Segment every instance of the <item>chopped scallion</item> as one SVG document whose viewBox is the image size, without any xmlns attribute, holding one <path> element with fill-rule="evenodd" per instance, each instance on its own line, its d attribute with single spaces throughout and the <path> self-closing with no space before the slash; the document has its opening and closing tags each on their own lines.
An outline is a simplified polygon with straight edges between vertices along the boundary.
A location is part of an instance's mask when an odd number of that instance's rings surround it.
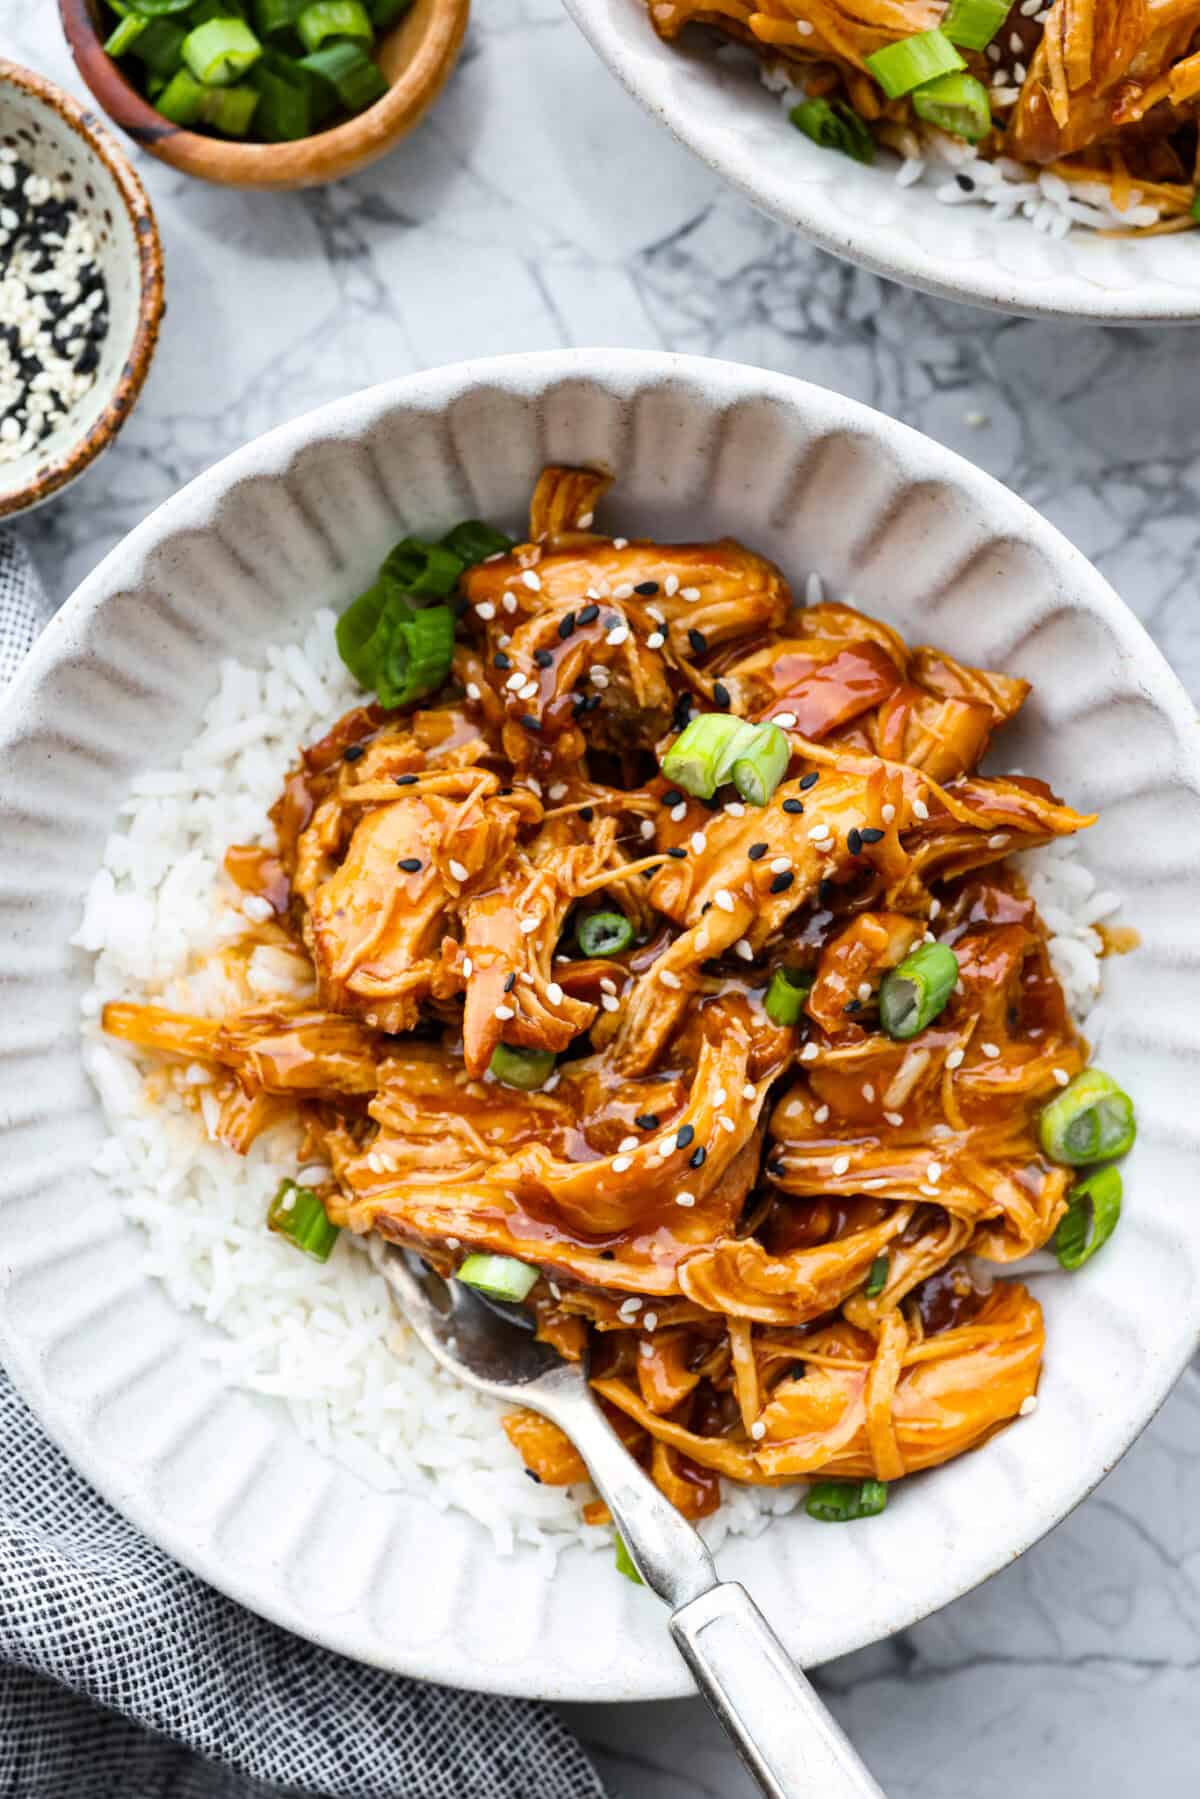
<svg viewBox="0 0 1200 1799">
<path fill-rule="evenodd" d="M 352 113 L 363 111 L 387 93 L 387 84 L 379 69 L 358 43 L 345 40 L 324 44 L 321 49 L 301 59 L 298 66 L 323 84 L 345 110 Z"/>
<path fill-rule="evenodd" d="M 824 1481 L 815 1483 L 810 1487 L 806 1502 L 806 1511 L 811 1518 L 826 1522 L 846 1522 L 877 1515 L 886 1508 L 888 1493 L 887 1486 L 879 1481 L 869 1479 L 858 1482 Z"/>
<path fill-rule="evenodd" d="M 764 1008 L 773 1022 L 783 1028 L 796 1024 L 802 1015 L 805 1001 L 813 985 L 814 977 L 811 971 L 780 968 L 774 971 L 766 992 Z"/>
<path fill-rule="evenodd" d="M 1068 1196 L 1068 1208 L 1057 1228 L 1053 1246 L 1061 1266 L 1070 1271 L 1080 1268 L 1099 1250 L 1112 1234 L 1120 1218 L 1123 1188 L 1120 1172 L 1110 1165 L 1095 1170 L 1072 1188 Z"/>
<path fill-rule="evenodd" d="M 952 43 L 940 30 L 933 29 L 884 46 L 866 57 L 866 66 L 889 98 L 897 98 L 942 75 L 964 69 L 967 65 Z"/>
<path fill-rule="evenodd" d="M 988 94 L 982 83 L 971 74 L 958 72 L 946 75 L 924 84 L 913 92 L 911 99 L 914 110 L 920 118 L 968 142 L 975 143 L 987 135 L 992 125 Z"/>
<path fill-rule="evenodd" d="M 1136 1136 L 1136 1122 L 1132 1100 L 1109 1074 L 1091 1067 L 1076 1076 L 1044 1109 L 1039 1120 L 1039 1135 L 1043 1150 L 1052 1161 L 1070 1166 L 1080 1166 L 1121 1157 L 1132 1147 Z"/>
<path fill-rule="evenodd" d="M 525 1091 L 533 1091 L 541 1088 L 552 1073 L 556 1059 L 552 1052 L 500 1043 L 490 1059 L 489 1072 L 502 1084 Z"/>
<path fill-rule="evenodd" d="M 889 1259 L 885 1254 L 875 1258 L 871 1263 L 864 1286 L 864 1293 L 869 1298 L 874 1298 L 882 1292 L 887 1282 L 889 1270 Z"/>
<path fill-rule="evenodd" d="M 412 537 L 405 537 L 389 552 L 381 566 L 381 574 L 393 580 L 409 593 L 444 598 L 452 593 L 463 571 L 464 561 L 453 549 Z"/>
<path fill-rule="evenodd" d="M 340 1230 L 329 1221 L 323 1202 L 314 1191 L 289 1179 L 283 1181 L 268 1210 L 267 1221 L 269 1228 L 318 1261 L 327 1262 Z"/>
<path fill-rule="evenodd" d="M 951 0 L 940 26 L 941 33 L 953 43 L 962 47 L 982 51 L 992 40 L 1008 16 L 1011 0 Z"/>
<path fill-rule="evenodd" d="M 493 555 L 507 552 L 514 547 L 512 540 L 483 521 L 470 519 L 459 522 L 440 540 L 443 547 L 459 558 L 464 567 L 476 565 Z M 403 0 L 404 7 L 411 4 L 411 0 Z"/>
<path fill-rule="evenodd" d="M 789 117 L 792 124 L 821 147 L 838 151 L 862 163 L 868 164 L 873 161 L 876 149 L 875 141 L 865 121 L 845 102 L 813 98 L 799 104 L 791 110 Z"/>
<path fill-rule="evenodd" d="M 883 977 L 879 993 L 879 1010 L 881 1027 L 890 1038 L 904 1041 L 915 1036 L 929 1025 L 944 1009 L 956 985 L 959 972 L 957 958 L 946 945 L 924 944 Z"/>
<path fill-rule="evenodd" d="M 662 772 L 669 781 L 693 796 L 705 799 L 711 798 L 722 781 L 728 778 L 733 759 L 743 745 L 749 745 L 754 739 L 756 727 L 747 722 L 724 713 L 713 712 L 699 715 L 689 722 L 662 758 Z"/>
<path fill-rule="evenodd" d="M 620 954 L 635 942 L 635 929 L 623 913 L 613 910 L 597 910 L 582 916 L 576 927 L 576 934 L 580 949 L 587 957 L 610 957 Z"/>
<path fill-rule="evenodd" d="M 514 1258 L 500 1255 L 477 1253 L 467 1256 L 457 1271 L 456 1279 L 497 1300 L 518 1303 L 523 1302 L 539 1278 L 539 1270 Z"/>
<path fill-rule="evenodd" d="M 145 32 L 151 22 L 147 19 L 130 14 L 120 20 L 103 45 L 105 53 L 115 58 L 127 53 L 141 34 Z"/>
<path fill-rule="evenodd" d="M 157 110 L 168 120 L 182 126 L 189 126 L 202 120 L 208 90 L 185 68 L 180 67 L 157 98 Z"/>
<path fill-rule="evenodd" d="M 374 38 L 374 28 L 367 10 L 360 0 L 312 0 L 300 13 L 297 22 L 298 32 L 308 52 L 315 52 L 330 38 L 355 39 L 371 43 Z"/>
<path fill-rule="evenodd" d="M 312 128 L 311 87 L 305 76 L 289 58 L 268 50 L 250 72 L 249 81 L 259 96 L 259 106 L 256 114 L 258 138 L 266 142 L 282 142 L 297 141 L 307 136 Z"/>
<path fill-rule="evenodd" d="M 618 1533 L 615 1544 L 615 1563 L 618 1572 L 635 1584 L 645 1585 L 631 1557 L 623 1538 Z"/>
<path fill-rule="evenodd" d="M 786 772 L 791 754 L 788 738 L 780 727 L 770 721 L 752 727 L 753 737 L 738 744 L 729 771 L 739 794 L 744 801 L 758 807 L 765 806 Z"/>
<path fill-rule="evenodd" d="M 219 17 L 202 23 L 189 32 L 182 44 L 182 59 L 196 79 L 209 86 L 231 85 L 249 69 L 262 53 L 262 45 L 243 19 L 232 17 Z"/>
<path fill-rule="evenodd" d="M 407 618 L 395 617 L 390 626 L 385 647 L 377 663 L 373 685 L 381 703 L 389 709 L 404 706 L 434 691 L 443 684 L 450 670 L 454 644 L 454 619 L 449 607 L 437 606 L 417 612 Z"/>
</svg>

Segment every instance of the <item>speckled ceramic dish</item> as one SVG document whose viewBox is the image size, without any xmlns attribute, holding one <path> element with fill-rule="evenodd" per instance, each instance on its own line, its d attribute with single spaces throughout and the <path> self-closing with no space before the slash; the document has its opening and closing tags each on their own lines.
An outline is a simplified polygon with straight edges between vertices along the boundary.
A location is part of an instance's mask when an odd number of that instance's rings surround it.
<svg viewBox="0 0 1200 1799">
<path fill-rule="evenodd" d="M 618 476 L 608 517 L 657 537 L 736 533 L 779 561 L 797 583 L 813 570 L 918 641 L 1033 680 L 1034 698 L 1002 741 L 1006 765 L 1035 767 L 1075 804 L 1102 813 L 1082 852 L 1142 935 L 1140 952 L 1108 963 L 1104 1063 L 1137 1100 L 1141 1136 L 1125 1167 L 1127 1203 L 1117 1239 L 1079 1275 L 1035 1277 L 1048 1319 L 1040 1408 L 974 1454 L 897 1486 L 884 1516 L 838 1531 L 793 1514 L 721 1552 L 722 1570 L 755 1590 L 788 1644 L 808 1664 L 861 1646 L 944 1604 L 1007 1563 L 1063 1516 L 1128 1448 L 1195 1348 L 1200 1320 L 1200 910 L 1200 745 L 1193 707 L 1136 620 L 1068 542 L 1004 488 L 931 441 L 858 404 L 767 372 L 689 358 L 598 351 L 522 356 L 417 374 L 323 408 L 248 445 L 158 508 L 73 595 L 33 652 L 0 718 L 0 1352 L 47 1429 L 109 1500 L 181 1561 L 239 1600 L 309 1638 L 408 1674 L 512 1693 L 613 1700 L 679 1694 L 688 1684 L 655 1601 L 614 1574 L 610 1556 L 569 1550 L 547 1580 L 530 1549 L 497 1559 L 484 1529 L 460 1513 L 377 1493 L 300 1441 L 281 1403 L 222 1390 L 196 1347 L 211 1329 L 178 1311 L 139 1266 L 139 1238 L 89 1169 L 104 1127 L 81 1063 L 77 1008 L 88 970 L 67 945 L 115 813 L 135 773 L 167 764 L 194 734 L 223 655 L 255 656 L 271 641 L 295 639 L 318 604 L 348 600 L 404 530 L 434 531 L 470 514 L 517 526 L 544 461 L 609 463 Z"/>
<path fill-rule="evenodd" d="M 10 145 L 40 173 L 66 177 L 83 213 L 91 223 L 108 290 L 110 322 L 93 386 L 36 448 L 13 461 L 0 463 L 0 519 L 37 506 L 77 478 L 115 438 L 141 392 L 155 347 L 164 306 L 162 255 L 154 216 L 144 187 L 115 141 L 95 117 L 54 84 L 34 72 L 0 59 L 0 145 Z"/>
<path fill-rule="evenodd" d="M 692 34 L 673 46 L 662 43 L 652 28 L 645 0 L 564 0 L 568 10 L 603 61 L 638 100 L 701 159 L 754 203 L 829 251 L 868 269 L 932 293 L 1010 312 L 1113 322 L 1186 323 L 1200 318 L 1200 262 L 1193 233 L 1132 239 L 1075 229 L 1063 240 L 1048 238 L 1023 217 L 1002 223 L 982 206 L 946 206 L 928 186 L 902 188 L 895 182 L 896 159 L 882 155 L 869 167 L 815 145 L 790 126 L 777 98 L 761 84 L 754 61 Z"/>
</svg>

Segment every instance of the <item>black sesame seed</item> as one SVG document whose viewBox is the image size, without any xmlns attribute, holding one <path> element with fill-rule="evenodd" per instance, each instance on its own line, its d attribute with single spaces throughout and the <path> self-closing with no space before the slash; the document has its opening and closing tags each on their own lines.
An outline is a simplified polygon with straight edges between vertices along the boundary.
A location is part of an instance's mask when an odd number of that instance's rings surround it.
<svg viewBox="0 0 1200 1799">
<path fill-rule="evenodd" d="M 536 664 L 543 669 L 553 666 L 553 657 L 551 653 L 544 649 L 538 649 L 534 654 L 534 659 Z"/>
<path fill-rule="evenodd" d="M 636 1117 L 634 1121 L 639 1129 L 647 1131 L 657 1130 L 659 1126 L 659 1118 L 657 1114 L 651 1113 L 644 1113 Z"/>
<path fill-rule="evenodd" d="M 714 683 L 713 694 L 714 702 L 719 709 L 727 710 L 731 704 L 731 695 L 723 683 L 719 681 Z"/>
<path fill-rule="evenodd" d="M 689 1165 L 694 1168 L 698 1168 L 704 1165 L 707 1155 L 707 1150 L 703 1145 L 699 1145 L 695 1150 L 690 1159 Z"/>
<path fill-rule="evenodd" d="M 777 1160 L 773 1161 L 768 1161 L 765 1166 L 767 1174 L 773 1178 L 777 1179 L 782 1178 L 785 1172 L 785 1168 L 782 1162 Z"/>
<path fill-rule="evenodd" d="M 764 842 L 756 842 L 750 846 L 747 853 L 749 858 L 753 861 L 757 861 L 766 855 L 769 847 L 768 843 Z"/>
<path fill-rule="evenodd" d="M 701 908 L 701 915 L 703 918 L 712 907 L 712 901 L 706 901 Z"/>
<path fill-rule="evenodd" d="M 611 1249 L 605 1249 L 600 1252 L 601 1259 L 610 1261 L 615 1259 L 615 1252 Z"/>
<path fill-rule="evenodd" d="M 505 671 L 511 669 L 511 661 L 508 655 L 503 651 L 497 651 L 493 658 L 493 665 L 498 669 Z"/>
<path fill-rule="evenodd" d="M 603 621 L 605 630 L 610 631 L 619 628 L 623 622 L 622 618 L 617 614 L 610 614 Z"/>
<path fill-rule="evenodd" d="M 679 789 L 673 788 L 661 795 L 661 803 L 665 806 L 671 808 L 684 802 L 684 796 Z"/>
<path fill-rule="evenodd" d="M 777 874 L 771 882 L 769 890 L 770 894 L 777 894 L 788 890 L 794 882 L 794 874 L 790 871 Z"/>
<path fill-rule="evenodd" d="M 510 993 L 515 985 L 516 977 L 515 972 L 510 972 L 504 982 L 503 989 L 505 993 Z"/>
<path fill-rule="evenodd" d="M 590 603 L 581 609 L 578 615 L 578 624 L 583 625 L 588 625 L 594 622 L 599 616 L 599 608 L 596 604 Z"/>
<path fill-rule="evenodd" d="M 961 173 L 956 175 L 955 180 L 960 189 L 965 193 L 970 193 L 974 191 L 975 187 L 975 183 L 973 179 L 966 175 Z"/>
<path fill-rule="evenodd" d="M 594 812 L 593 807 L 582 807 L 578 815 L 582 822 L 592 822 L 594 818 Z"/>
<path fill-rule="evenodd" d="M 419 777 L 415 774 L 405 774 L 395 778 L 395 784 L 399 786 L 409 786 L 417 783 Z"/>
<path fill-rule="evenodd" d="M 412 873 L 419 872 L 422 866 L 421 860 L 416 857 L 407 857 L 400 860 L 397 865 L 397 867 L 407 873 Z"/>
<path fill-rule="evenodd" d="M 571 636 L 575 629 L 577 620 L 575 611 L 571 611 L 563 617 L 557 628 L 559 638 L 565 641 Z"/>
<path fill-rule="evenodd" d="M 540 732 L 541 728 L 541 721 L 533 715 L 527 713 L 520 716 L 520 722 L 526 730 L 534 732 Z"/>
<path fill-rule="evenodd" d="M 655 581 L 649 580 L 635 585 L 634 592 L 642 596 L 652 596 L 658 593 L 659 589 L 659 584 Z"/>
<path fill-rule="evenodd" d="M 498 791 L 498 797 L 506 797 L 511 795 L 514 790 L 512 786 L 502 786 Z"/>
<path fill-rule="evenodd" d="M 588 696 L 584 702 L 583 711 L 588 712 L 592 712 L 599 708 L 601 701 L 601 694 L 597 692 Z"/>
<path fill-rule="evenodd" d="M 681 1150 L 687 1148 L 691 1143 L 695 1135 L 694 1128 L 689 1123 L 680 1128 L 676 1136 L 676 1147 Z"/>
<path fill-rule="evenodd" d="M 860 999 L 856 998 L 846 1004 L 843 1008 L 843 1013 L 847 1015 L 852 1015 L 862 1009 L 863 1002 Z"/>
<path fill-rule="evenodd" d="M 861 854 L 862 844 L 861 832 L 855 827 L 851 827 L 847 835 L 847 847 L 852 857 Z"/>
<path fill-rule="evenodd" d="M 343 760 L 348 763 L 354 763 L 360 760 L 365 754 L 365 746 L 361 744 L 355 744 L 348 747 L 343 753 Z"/>
<path fill-rule="evenodd" d="M 818 884 L 818 898 L 821 905 L 827 907 L 832 905 L 836 897 L 836 885 L 829 877 L 823 877 Z"/>
<path fill-rule="evenodd" d="M 871 827 L 863 829 L 860 833 L 862 844 L 874 844 L 884 839 L 885 833 L 882 829 Z"/>
<path fill-rule="evenodd" d="M 685 859 L 687 852 L 685 848 L 678 846 L 673 846 L 667 849 L 666 854 L 673 859 Z"/>
<path fill-rule="evenodd" d="M 693 628 L 688 630 L 688 642 L 693 651 L 697 654 L 702 654 L 706 652 L 708 647 L 707 640 L 703 633 L 697 629 Z"/>
<path fill-rule="evenodd" d="M 710 813 L 714 813 L 723 810 L 723 802 L 717 795 L 702 799 L 701 802 Z"/>
<path fill-rule="evenodd" d="M 792 1365 L 787 1378 L 795 1380 L 805 1379 L 807 1370 L 805 1362 L 799 1361 Z"/>
<path fill-rule="evenodd" d="M 542 1477 L 533 1469 L 527 1467 L 523 1471 L 535 1484 L 542 1485 Z"/>
<path fill-rule="evenodd" d="M 800 778 L 799 785 L 802 790 L 807 791 L 817 784 L 820 778 L 819 772 L 809 772 Z"/>
<path fill-rule="evenodd" d="M 802 801 L 794 798 L 788 798 L 783 803 L 782 808 L 784 812 L 793 815 L 803 814 L 804 810 L 804 805 Z"/>
</svg>

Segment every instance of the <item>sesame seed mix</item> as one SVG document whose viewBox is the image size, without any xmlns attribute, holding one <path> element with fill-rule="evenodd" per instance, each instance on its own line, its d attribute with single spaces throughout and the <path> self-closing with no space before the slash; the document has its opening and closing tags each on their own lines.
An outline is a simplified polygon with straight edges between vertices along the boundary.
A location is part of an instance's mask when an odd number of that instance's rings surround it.
<svg viewBox="0 0 1200 1799">
<path fill-rule="evenodd" d="M 92 387 L 109 324 L 108 291 L 97 256 L 95 238 L 65 180 L 35 173 L 10 146 L 0 147 L 0 463 L 16 460 L 36 447 Z"/>
</svg>

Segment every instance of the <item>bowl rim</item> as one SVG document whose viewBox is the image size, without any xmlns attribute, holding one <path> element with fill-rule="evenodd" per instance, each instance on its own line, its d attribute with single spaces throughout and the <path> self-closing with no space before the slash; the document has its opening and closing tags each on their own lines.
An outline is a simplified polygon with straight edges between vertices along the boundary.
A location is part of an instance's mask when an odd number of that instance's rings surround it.
<svg viewBox="0 0 1200 1799">
<path fill-rule="evenodd" d="M 50 622 L 0 704 L 0 746 L 57 667 L 79 649 L 83 631 L 107 605 L 142 580 L 149 555 L 172 537 L 211 525 L 224 499 L 246 479 L 279 479 L 312 442 L 338 440 L 349 446 L 393 409 L 440 410 L 487 385 L 537 400 L 556 384 L 585 381 L 627 385 L 632 392 L 690 381 L 716 409 L 761 396 L 858 430 L 916 460 L 924 476 L 948 481 L 988 511 L 997 532 L 1020 525 L 1025 540 L 1049 555 L 1073 610 L 1106 620 L 1126 661 L 1136 665 L 1137 686 L 1171 727 L 1177 778 L 1200 794 L 1200 733 L 1188 694 L 1143 626 L 1090 561 L 1032 506 L 950 448 L 870 406 L 805 380 L 718 359 L 662 352 L 580 348 L 481 358 L 413 373 L 348 394 L 254 438 L 199 475 L 160 505 L 103 558 Z M 367 1650 L 353 1622 L 305 1613 L 279 1588 L 264 1593 L 253 1574 L 196 1541 L 155 1503 L 147 1489 L 133 1490 L 116 1460 L 106 1461 L 93 1449 L 68 1399 L 48 1387 L 38 1362 L 0 1307 L 0 1350 L 15 1385 L 79 1472 L 150 1540 L 224 1594 L 312 1642 L 398 1673 L 487 1691 L 553 1700 L 628 1700 L 684 1696 L 693 1690 L 683 1665 L 639 1692 L 586 1686 L 564 1669 L 549 1681 L 517 1683 L 505 1667 L 472 1665 L 466 1681 L 460 1657 L 436 1642 L 398 1653 L 377 1644 Z M 886 1627 L 848 1641 L 834 1653 L 844 1653 L 911 1625 L 983 1583 L 1048 1533 L 1094 1489 L 1150 1423 L 1200 1342 L 1199 1290 L 1189 1311 L 1175 1322 L 1171 1349 L 1155 1348 L 1148 1403 L 1121 1414 L 1108 1439 L 1105 1458 L 1071 1477 L 1067 1502 L 1038 1512 L 1007 1538 L 990 1536 L 985 1547 Z"/>
<path fill-rule="evenodd" d="M 797 182 L 785 190 L 759 182 L 735 135 L 697 106 L 683 114 L 672 102 L 669 59 L 687 55 L 686 48 L 665 44 L 645 21 L 654 46 L 633 45 L 628 29 L 615 21 L 611 8 L 592 0 L 563 0 L 566 10 L 595 53 L 628 92 L 680 142 L 756 208 L 793 229 L 820 248 L 871 273 L 934 296 L 1011 316 L 1111 324 L 1183 326 L 1200 319 L 1200 288 L 1188 289 L 1151 276 L 1117 290 L 1066 272 L 1032 284 L 1002 268 L 988 255 L 947 264 L 909 235 L 896 233 L 889 224 L 840 213 L 841 224 L 829 224 L 805 205 L 805 183 Z M 780 111 L 780 130 L 787 125 Z"/>
<path fill-rule="evenodd" d="M 102 164 L 115 183 L 133 233 L 138 262 L 138 309 L 133 341 L 111 397 L 88 431 L 47 465 L 38 470 L 24 486 L 0 497 L 0 518 L 11 517 L 41 503 L 77 478 L 116 437 L 142 390 L 158 340 L 165 304 L 163 253 L 155 215 L 144 185 L 115 138 L 94 114 L 48 78 L 0 56 L 0 88 L 8 85 L 55 112 Z"/>
<path fill-rule="evenodd" d="M 62 27 L 78 71 L 102 110 L 145 151 L 183 172 L 218 184 L 268 189 L 314 185 L 338 179 L 384 155 L 417 124 L 437 98 L 455 65 L 465 33 L 471 0 L 418 0 L 384 33 L 389 39 L 408 32 L 414 41 L 397 78 L 373 105 L 335 126 L 289 144 L 242 143 L 183 129 L 163 117 L 103 50 L 103 38 L 92 13 L 97 0 L 57 0 Z"/>
</svg>

